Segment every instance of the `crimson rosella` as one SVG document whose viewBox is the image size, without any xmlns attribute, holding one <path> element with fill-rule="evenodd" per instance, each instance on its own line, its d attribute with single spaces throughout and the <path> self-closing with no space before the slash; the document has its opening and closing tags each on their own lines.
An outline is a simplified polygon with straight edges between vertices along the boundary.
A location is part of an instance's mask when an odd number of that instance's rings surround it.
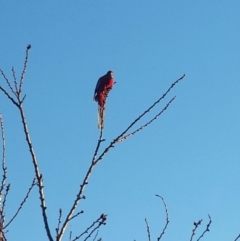
<svg viewBox="0 0 240 241">
<path fill-rule="evenodd" d="M 98 127 L 99 129 L 103 129 L 104 125 L 104 119 L 106 103 L 106 99 L 109 92 L 113 86 L 114 84 L 114 75 L 113 71 L 108 71 L 107 74 L 99 78 L 94 93 L 94 101 L 98 102 Z"/>
</svg>

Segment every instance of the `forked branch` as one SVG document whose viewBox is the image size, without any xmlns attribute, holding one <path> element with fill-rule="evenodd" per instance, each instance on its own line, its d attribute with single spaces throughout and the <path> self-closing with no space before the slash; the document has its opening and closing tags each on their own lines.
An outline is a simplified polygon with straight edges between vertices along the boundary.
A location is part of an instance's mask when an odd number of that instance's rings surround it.
<svg viewBox="0 0 240 241">
<path fill-rule="evenodd" d="M 76 199 L 75 199 L 71 208 L 67 216 L 59 233 L 58 240 L 59 241 L 61 241 L 69 222 L 71 219 L 81 199 L 84 199 L 83 191 L 88 183 L 88 180 L 94 168 L 103 157 L 107 154 L 109 150 L 115 146 L 115 144 L 116 144 L 128 138 L 143 129 L 150 124 L 155 120 L 166 110 L 176 97 L 173 97 L 161 111 L 152 119 L 148 122 L 147 123 L 128 135 L 124 136 L 131 127 L 135 124 L 152 109 L 162 100 L 163 100 L 168 93 L 173 89 L 175 85 L 181 81 L 185 76 L 185 73 L 184 75 L 175 81 L 160 98 L 156 101 L 146 110 L 137 118 L 119 135 L 109 144 L 101 154 L 97 158 L 98 152 L 102 142 L 106 140 L 102 139 L 103 135 L 103 131 L 101 128 L 100 133 L 100 134 L 96 147 L 90 166 L 84 178 L 77 195 Z"/>
<path fill-rule="evenodd" d="M 40 205 L 42 212 L 43 219 L 48 238 L 51 241 L 53 241 L 49 226 L 46 212 L 46 208 L 47 208 L 45 203 L 44 192 L 43 179 L 39 169 L 39 166 L 37 160 L 28 130 L 26 119 L 24 113 L 23 106 L 23 102 L 26 96 L 26 94 L 22 99 L 21 95 L 23 86 L 24 78 L 26 72 L 28 61 L 28 54 L 31 47 L 31 45 L 28 45 L 26 49 L 26 54 L 23 69 L 19 83 L 19 86 L 17 83 L 14 67 L 12 70 L 14 80 L 15 88 L 15 92 L 10 83 L 10 82 L 1 69 L 0 70 L 1 73 L 3 77 L 10 89 L 14 94 L 15 98 L 11 96 L 7 90 L 1 86 L 0 85 L 0 90 L 7 96 L 18 109 L 20 113 L 21 118 L 26 139 L 32 159 L 33 164 L 35 172 L 35 175 L 37 179 L 41 205 Z"/>
<path fill-rule="evenodd" d="M 195 235 L 198 228 L 202 223 L 203 220 L 202 219 L 197 222 L 194 222 L 194 227 L 192 231 L 192 234 L 190 238 L 190 241 L 192 241 L 194 236 Z M 208 215 L 209 219 L 209 223 L 207 224 L 206 228 L 203 232 L 199 237 L 197 240 L 198 241 L 203 237 L 205 233 L 210 231 L 210 229 L 209 229 L 212 222 L 211 217 L 212 216 Z"/>
<path fill-rule="evenodd" d="M 4 229 L 8 227 L 17 216 L 20 211 L 22 208 L 24 204 L 27 200 L 30 194 L 30 193 L 35 185 L 37 184 L 36 182 L 36 178 L 34 178 L 32 183 L 25 197 L 21 203 L 18 209 L 14 215 L 10 220 L 4 227 Z"/>
</svg>

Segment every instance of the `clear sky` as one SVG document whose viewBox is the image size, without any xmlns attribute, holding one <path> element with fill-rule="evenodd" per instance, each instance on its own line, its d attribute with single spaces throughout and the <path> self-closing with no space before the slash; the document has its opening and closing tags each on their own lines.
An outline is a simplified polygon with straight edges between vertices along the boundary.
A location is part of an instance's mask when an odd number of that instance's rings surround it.
<svg viewBox="0 0 240 241">
<path fill-rule="evenodd" d="M 63 208 L 63 217 L 68 212 L 91 160 L 99 135 L 97 127 L 97 104 L 91 100 L 97 80 L 110 69 L 114 71 L 116 84 L 108 97 L 104 139 L 101 150 L 120 133 L 153 102 L 159 98 L 173 82 L 185 73 L 186 78 L 172 90 L 162 103 L 140 122 L 137 127 L 149 120 L 176 94 L 176 99 L 165 113 L 149 127 L 125 142 L 120 143 L 106 155 L 93 172 L 85 192 L 87 199 L 81 203 L 78 209 L 86 212 L 71 223 L 64 240 L 68 240 L 69 232 L 73 230 L 73 236 L 78 235 L 102 213 L 108 214 L 107 225 L 100 229 L 99 236 L 105 241 L 148 240 L 144 219 L 148 218 L 152 240 L 156 240 L 165 223 L 164 207 L 155 194 L 163 196 L 168 207 L 170 223 L 163 240 L 190 240 L 194 220 L 204 219 L 200 232 L 208 223 L 208 213 L 212 218 L 213 224 L 203 240 L 234 240 L 240 232 L 240 134 L 240 1 L 209 0 L 193 1 L 188 0 L 116 1 L 105 0 L 81 1 L 23 1 L 6 1 L 0 0 L 0 67 L 10 79 L 13 64 L 19 79 L 22 70 L 26 46 L 31 43 L 28 67 L 24 84 L 25 101 L 24 107 L 32 140 L 44 180 L 47 210 L 53 237 L 56 229 L 59 208 Z M 8 180 L 11 184 L 6 210 L 6 220 L 12 216 L 25 195 L 34 175 L 31 159 L 25 140 L 18 110 L 0 93 L 0 111 L 4 117 L 7 154 Z M 38 192 L 36 187 L 19 216 L 9 228 L 8 240 L 47 240 L 42 220 Z M 0 85 L 6 86 L 1 76 Z"/>
</svg>

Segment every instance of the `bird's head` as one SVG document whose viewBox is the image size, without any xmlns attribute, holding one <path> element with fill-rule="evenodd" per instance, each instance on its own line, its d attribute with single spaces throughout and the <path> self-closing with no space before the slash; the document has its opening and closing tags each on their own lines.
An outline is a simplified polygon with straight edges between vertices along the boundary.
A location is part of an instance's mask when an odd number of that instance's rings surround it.
<svg viewBox="0 0 240 241">
<path fill-rule="evenodd" d="M 114 72 L 110 70 L 110 71 L 107 72 L 107 74 L 110 78 L 114 78 Z"/>
</svg>

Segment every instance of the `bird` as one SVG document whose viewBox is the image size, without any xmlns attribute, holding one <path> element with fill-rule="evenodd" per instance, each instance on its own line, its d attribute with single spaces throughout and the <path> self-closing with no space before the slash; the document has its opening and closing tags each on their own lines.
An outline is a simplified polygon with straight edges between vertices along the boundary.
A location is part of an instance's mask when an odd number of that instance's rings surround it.
<svg viewBox="0 0 240 241">
<path fill-rule="evenodd" d="M 106 74 L 99 78 L 95 88 L 93 100 L 97 102 L 98 102 L 98 129 L 102 130 L 104 127 L 104 119 L 105 115 L 106 101 L 108 94 L 112 88 L 114 84 L 114 72 L 111 70 L 109 70 Z"/>
</svg>

